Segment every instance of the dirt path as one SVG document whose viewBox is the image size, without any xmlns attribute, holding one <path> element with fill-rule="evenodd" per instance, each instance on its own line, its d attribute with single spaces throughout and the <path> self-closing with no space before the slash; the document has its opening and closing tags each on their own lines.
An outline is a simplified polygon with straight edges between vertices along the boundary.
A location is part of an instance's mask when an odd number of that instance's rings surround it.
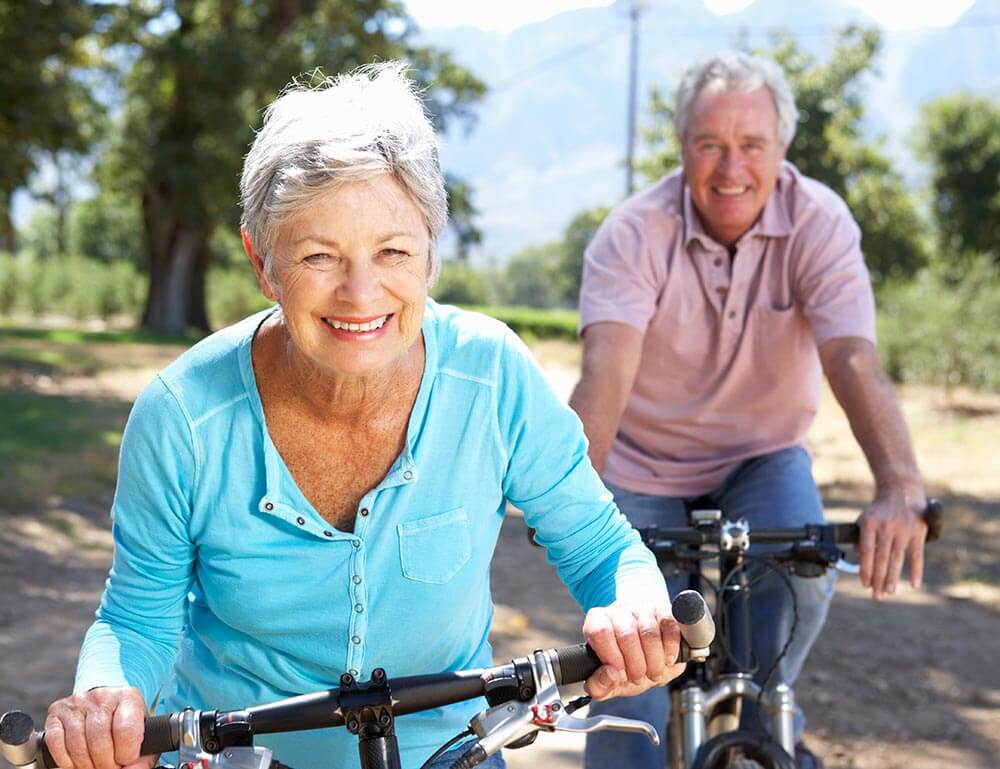
<svg viewBox="0 0 1000 769">
<path fill-rule="evenodd" d="M 898 597 L 876 608 L 852 578 L 841 579 L 828 624 L 805 670 L 797 694 L 809 716 L 810 742 L 832 769 L 996 769 L 1000 764 L 1000 497 L 1000 467 L 991 444 L 1000 431 L 1000 396 L 965 397 L 962 409 L 942 407 L 938 392 L 907 390 L 903 402 L 914 427 L 919 454 L 932 490 L 947 500 L 949 521 L 945 542 L 929 551 L 927 586 L 921 593 L 904 589 Z M 97 604 L 112 549 L 107 518 L 111 489 L 93 499 L 52 501 L 38 516 L 3 516 L 0 542 L 0 711 L 19 706 L 40 718 L 49 702 L 70 688 L 79 643 Z M 520 518 L 512 514 L 505 523 L 492 570 L 497 609 L 493 638 L 498 659 L 521 655 L 535 647 L 576 643 L 582 616 L 537 549 L 529 547 Z M 813 437 L 817 472 L 831 516 L 847 520 L 868 493 L 866 473 L 837 410 L 826 402 Z M 535 747 L 507 754 L 511 769 L 579 767 L 580 739 L 543 735 Z M 556 388 L 566 395 L 575 380 L 573 347 L 543 345 L 538 349 Z M 129 399 L 152 372 L 132 368 L 119 378 L 103 375 L 100 396 Z"/>
</svg>

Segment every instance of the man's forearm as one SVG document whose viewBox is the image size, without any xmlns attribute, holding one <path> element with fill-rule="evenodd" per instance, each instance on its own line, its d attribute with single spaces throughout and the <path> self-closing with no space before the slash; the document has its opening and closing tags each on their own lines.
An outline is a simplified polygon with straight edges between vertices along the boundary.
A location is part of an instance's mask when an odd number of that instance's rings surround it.
<svg viewBox="0 0 1000 769">
<path fill-rule="evenodd" d="M 595 377 L 584 372 L 570 397 L 569 405 L 579 416 L 589 443 L 588 454 L 593 465 L 599 474 L 603 475 L 604 467 L 613 442 L 620 416 L 617 400 L 608 387 L 602 385 Z"/>
<path fill-rule="evenodd" d="M 916 463 L 909 433 L 891 383 L 882 371 L 878 361 L 877 349 L 870 343 L 859 340 L 832 340 L 843 344 L 831 354 L 824 353 L 823 359 L 828 378 L 835 395 L 846 413 L 854 435 L 870 466 L 875 480 L 877 496 L 901 494 L 910 506 L 922 504 L 923 496 L 922 482 Z"/>
<path fill-rule="evenodd" d="M 634 328 L 622 324 L 605 322 L 589 326 L 584 333 L 582 374 L 568 403 L 581 419 L 589 444 L 588 452 L 591 462 L 599 474 L 603 475 L 606 461 L 618 429 L 618 425 L 636 376 L 641 355 L 642 334 Z"/>
</svg>

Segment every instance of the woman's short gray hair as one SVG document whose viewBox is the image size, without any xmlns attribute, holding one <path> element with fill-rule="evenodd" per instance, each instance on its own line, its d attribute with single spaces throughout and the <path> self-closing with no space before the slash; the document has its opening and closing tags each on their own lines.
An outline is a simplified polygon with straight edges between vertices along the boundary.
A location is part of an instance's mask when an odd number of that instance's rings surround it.
<svg viewBox="0 0 1000 769">
<path fill-rule="evenodd" d="M 795 104 L 794 96 L 782 69 L 772 60 L 737 52 L 725 52 L 703 59 L 690 68 L 684 75 L 677 92 L 674 123 L 678 138 L 683 142 L 689 121 L 691 109 L 699 94 L 708 87 L 717 91 L 748 92 L 766 86 L 773 97 L 778 117 L 777 126 L 779 140 L 783 146 L 788 146 L 794 137 L 799 114 Z"/>
<path fill-rule="evenodd" d="M 431 240 L 431 278 L 437 273 L 436 241 L 447 222 L 447 199 L 434 130 L 402 62 L 389 62 L 365 66 L 351 73 L 325 79 L 318 86 L 306 86 L 294 81 L 266 110 L 264 120 L 245 159 L 240 186 L 243 223 L 255 251 L 262 256 L 268 273 L 273 275 L 271 258 L 280 226 L 318 198 L 345 182 L 366 180 L 390 172 L 407 191 L 426 221 Z"/>
</svg>

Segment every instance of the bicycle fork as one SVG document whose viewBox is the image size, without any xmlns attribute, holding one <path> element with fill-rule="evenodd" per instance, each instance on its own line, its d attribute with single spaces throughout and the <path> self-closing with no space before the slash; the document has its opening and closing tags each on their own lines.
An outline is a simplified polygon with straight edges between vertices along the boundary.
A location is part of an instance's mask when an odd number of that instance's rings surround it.
<svg viewBox="0 0 1000 769">
<path fill-rule="evenodd" d="M 671 767 L 675 769 L 692 769 L 699 747 L 706 741 L 708 724 L 713 713 L 720 704 L 734 699 L 756 701 L 760 694 L 760 686 L 747 674 L 735 673 L 721 676 L 718 681 L 706 690 L 693 681 L 671 691 L 672 712 L 670 726 Z M 760 704 L 770 718 L 772 736 L 789 755 L 794 755 L 794 727 L 793 722 L 795 706 L 793 691 L 787 684 L 781 683 L 774 686 L 761 697 Z"/>
</svg>

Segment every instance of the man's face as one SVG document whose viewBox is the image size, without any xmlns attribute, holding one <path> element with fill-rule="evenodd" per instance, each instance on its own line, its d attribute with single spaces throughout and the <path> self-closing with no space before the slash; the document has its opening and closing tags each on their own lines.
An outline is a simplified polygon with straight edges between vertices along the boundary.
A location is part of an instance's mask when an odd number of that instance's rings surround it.
<svg viewBox="0 0 1000 769">
<path fill-rule="evenodd" d="M 778 138 L 776 109 L 769 89 L 762 87 L 750 92 L 735 92 L 703 90 L 694 102 L 682 145 L 684 173 L 696 209 L 706 233 L 722 245 L 731 246 L 754 225 L 775 185 L 786 150 Z"/>
</svg>

